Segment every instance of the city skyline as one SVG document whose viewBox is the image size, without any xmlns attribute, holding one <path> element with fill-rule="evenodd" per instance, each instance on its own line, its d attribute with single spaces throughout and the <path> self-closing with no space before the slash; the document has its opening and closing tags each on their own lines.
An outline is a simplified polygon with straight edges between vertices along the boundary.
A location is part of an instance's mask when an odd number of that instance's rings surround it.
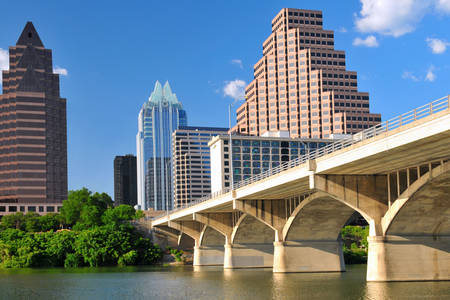
<svg viewBox="0 0 450 300">
<path fill-rule="evenodd" d="M 448 13 L 434 4 L 422 13 L 415 7 L 405 8 L 407 16 L 414 16 L 417 22 L 402 18 L 395 24 L 387 22 L 385 28 L 370 27 L 370 18 L 363 17 L 361 2 L 337 3 L 323 1 L 314 3 L 287 1 L 276 5 L 272 2 L 258 2 L 259 10 L 254 10 L 255 3 L 239 3 L 216 4 L 209 7 L 181 4 L 167 7 L 167 12 L 155 15 L 163 10 L 162 4 L 134 5 L 127 10 L 128 16 L 112 28 L 110 20 L 124 9 L 114 5 L 98 16 L 101 7 L 93 4 L 92 11 L 84 15 L 78 7 L 65 8 L 56 6 L 38 8 L 32 2 L 19 9 L 13 9 L 17 4 L 10 4 L 13 12 L 0 21 L 3 34 L 0 38 L 0 48 L 4 50 L 17 38 L 25 21 L 32 20 L 49 48 L 54 49 L 55 71 L 63 75 L 61 80 L 64 96 L 70 99 L 68 111 L 69 135 L 69 190 L 86 186 L 92 190 L 105 191 L 112 195 L 113 186 L 111 161 L 116 154 L 134 153 L 135 116 L 142 102 L 148 95 L 155 80 L 159 78 L 172 81 L 190 117 L 190 123 L 203 126 L 227 126 L 227 105 L 233 100 L 224 96 L 224 88 L 229 83 L 239 87 L 240 80 L 249 83 L 253 73 L 252 67 L 260 57 L 261 45 L 270 29 L 270 20 L 283 7 L 290 7 L 323 10 L 325 28 L 335 30 L 336 48 L 345 50 L 348 58 L 347 68 L 358 71 L 360 89 L 369 92 L 371 99 L 371 110 L 382 114 L 384 120 L 447 94 L 448 70 Z M 178 21 L 162 26 L 169 15 Z M 232 85 L 228 85 L 227 94 L 236 95 Z M 131 62 L 121 56 L 132 52 Z M 211 25 L 203 32 L 202 22 L 207 22 Z M 72 17 L 66 22 L 64 12 L 68 11 Z M 220 40 L 214 38 L 213 33 L 222 36 Z M 374 16 L 377 12 L 372 10 L 367 16 Z M 144 47 L 152 43 L 159 47 Z M 116 122 L 106 122 L 114 116 Z M 65 21 L 65 26 L 54 25 Z M 209 103 L 210 110 L 205 113 Z"/>
</svg>

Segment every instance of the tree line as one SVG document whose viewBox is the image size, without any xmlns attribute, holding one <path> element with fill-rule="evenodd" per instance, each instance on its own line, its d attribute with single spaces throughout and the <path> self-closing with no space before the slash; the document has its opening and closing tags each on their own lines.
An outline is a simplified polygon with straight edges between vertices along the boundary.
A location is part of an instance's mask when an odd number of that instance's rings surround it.
<svg viewBox="0 0 450 300">
<path fill-rule="evenodd" d="M 33 212 L 25 214 L 19 212 L 12 215 L 3 216 L 0 225 L 0 267 L 7 268 L 40 267 L 74 267 L 89 266 L 94 267 L 103 266 L 148 265 L 159 261 L 162 255 L 162 251 L 157 245 L 153 245 L 149 239 L 142 236 L 129 221 L 143 217 L 142 211 L 137 211 L 129 205 L 121 205 L 114 207 L 112 199 L 105 193 L 94 193 L 84 188 L 79 190 L 69 191 L 68 199 L 64 201 L 60 213 L 51 213 L 41 216 Z"/>
</svg>

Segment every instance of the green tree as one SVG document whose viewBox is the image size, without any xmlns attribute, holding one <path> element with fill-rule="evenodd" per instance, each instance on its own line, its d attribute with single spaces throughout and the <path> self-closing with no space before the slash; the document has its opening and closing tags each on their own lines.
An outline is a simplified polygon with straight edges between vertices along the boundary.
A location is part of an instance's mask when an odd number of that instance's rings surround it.
<svg viewBox="0 0 450 300">
<path fill-rule="evenodd" d="M 110 224 L 114 226 L 117 226 L 127 221 L 133 220 L 135 218 L 136 212 L 134 208 L 128 205 L 121 205 L 112 208 L 108 208 L 104 213 L 102 217 L 102 220 L 105 225 Z"/>
<path fill-rule="evenodd" d="M 101 217 L 103 213 L 103 209 L 100 207 L 93 205 L 84 205 L 82 208 L 78 222 L 74 225 L 73 229 L 75 230 L 79 230 L 88 229 L 93 227 L 102 225 L 101 218 Z"/>
<path fill-rule="evenodd" d="M 20 230 L 24 230 L 25 228 L 25 217 L 23 213 L 21 212 L 16 212 L 18 213 L 3 216 L 1 222 L 2 228 L 5 229 L 10 228 L 14 228 Z"/>
<path fill-rule="evenodd" d="M 68 195 L 68 199 L 63 201 L 63 205 L 61 209 L 61 215 L 63 216 L 65 223 L 69 225 L 73 225 L 79 221 L 81 213 L 83 207 L 89 200 L 91 193 L 87 188 L 83 188 L 80 190 L 69 191 Z"/>
<path fill-rule="evenodd" d="M 63 227 L 64 221 L 63 217 L 59 214 L 55 213 L 47 213 L 47 214 L 40 217 L 40 221 L 41 231 L 48 231 L 52 230 L 55 231 Z"/>
<path fill-rule="evenodd" d="M 41 231 L 41 219 L 40 215 L 34 212 L 28 212 L 24 217 L 25 226 L 25 230 L 29 232 L 36 232 Z"/>
</svg>

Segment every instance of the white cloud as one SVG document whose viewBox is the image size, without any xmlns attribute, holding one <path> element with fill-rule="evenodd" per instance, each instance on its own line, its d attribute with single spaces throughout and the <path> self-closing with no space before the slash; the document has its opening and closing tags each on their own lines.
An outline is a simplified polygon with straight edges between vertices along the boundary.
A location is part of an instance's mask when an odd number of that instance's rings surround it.
<svg viewBox="0 0 450 300">
<path fill-rule="evenodd" d="M 431 49 L 433 54 L 441 54 L 445 52 L 447 47 L 448 45 L 449 47 L 450 43 L 446 42 L 446 41 L 435 38 L 427 38 L 426 41 L 428 45 Z"/>
<path fill-rule="evenodd" d="M 433 82 L 436 78 L 436 74 L 434 73 L 435 67 L 432 65 L 431 65 L 428 70 L 425 78 L 425 81 Z"/>
<path fill-rule="evenodd" d="M 347 31 L 348 30 L 344 27 L 341 27 L 339 28 L 335 31 L 342 33 L 346 33 Z"/>
<path fill-rule="evenodd" d="M 55 66 L 55 68 L 53 70 L 54 73 L 57 74 L 64 76 L 67 76 L 68 74 L 68 70 L 64 68 L 57 66 Z"/>
<path fill-rule="evenodd" d="M 419 78 L 416 76 L 415 76 L 413 72 L 405 71 L 404 71 L 402 75 L 402 78 L 405 79 L 409 79 L 417 82 L 418 80 L 419 82 Z"/>
<path fill-rule="evenodd" d="M 246 82 L 242 80 L 237 79 L 235 80 L 226 82 L 226 84 L 223 89 L 224 95 L 232 98 L 236 100 L 243 100 L 245 97 L 245 90 Z"/>
<path fill-rule="evenodd" d="M 443 11 L 445 13 L 450 13 L 450 0 L 437 0 L 435 6 L 436 4 L 436 9 L 439 11 Z"/>
<path fill-rule="evenodd" d="M 427 14 L 434 11 L 440 13 L 450 13 L 450 0 L 360 0 L 362 7 L 360 12 L 356 15 L 355 24 L 358 31 L 367 33 L 371 32 L 398 37 L 414 31 L 417 25 L 422 19 Z"/>
<path fill-rule="evenodd" d="M 362 32 L 375 32 L 386 35 L 391 35 L 395 37 L 401 36 L 414 30 L 417 23 L 422 19 L 425 14 L 430 1 L 426 0 L 360 0 L 362 7 L 360 14 L 355 21 L 357 29 Z"/>
<path fill-rule="evenodd" d="M 369 36 L 368 36 L 364 39 L 358 37 L 354 39 L 353 44 L 355 46 L 375 47 L 378 47 L 378 42 L 375 36 L 371 35 Z"/>
<path fill-rule="evenodd" d="M 238 59 L 232 59 L 231 62 L 231 64 L 234 64 L 238 66 L 242 69 L 243 69 L 243 65 L 242 60 Z"/>
<path fill-rule="evenodd" d="M 2 81 L 2 70 L 8 70 L 9 68 L 9 58 L 8 51 L 1 48 L 0 49 L 0 85 L 2 84 L 1 79 Z"/>
</svg>

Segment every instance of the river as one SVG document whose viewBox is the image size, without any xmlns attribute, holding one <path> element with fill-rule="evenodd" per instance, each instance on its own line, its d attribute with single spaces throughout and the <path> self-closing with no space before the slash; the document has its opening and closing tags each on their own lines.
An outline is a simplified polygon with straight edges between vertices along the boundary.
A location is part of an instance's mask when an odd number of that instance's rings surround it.
<svg viewBox="0 0 450 300">
<path fill-rule="evenodd" d="M 274 274 L 271 269 L 250 269 L 224 270 L 220 267 L 207 267 L 195 268 L 191 266 L 167 267 L 90 268 L 85 268 L 68 270 L 62 269 L 21 269 L 0 271 L 0 299 L 141 299 L 250 299 L 254 300 L 265 299 L 402 299 L 450 299 L 450 282 L 417 282 L 371 283 L 365 281 L 366 265 L 352 265 L 347 267 L 347 272 L 339 273 L 304 273 Z"/>
</svg>

